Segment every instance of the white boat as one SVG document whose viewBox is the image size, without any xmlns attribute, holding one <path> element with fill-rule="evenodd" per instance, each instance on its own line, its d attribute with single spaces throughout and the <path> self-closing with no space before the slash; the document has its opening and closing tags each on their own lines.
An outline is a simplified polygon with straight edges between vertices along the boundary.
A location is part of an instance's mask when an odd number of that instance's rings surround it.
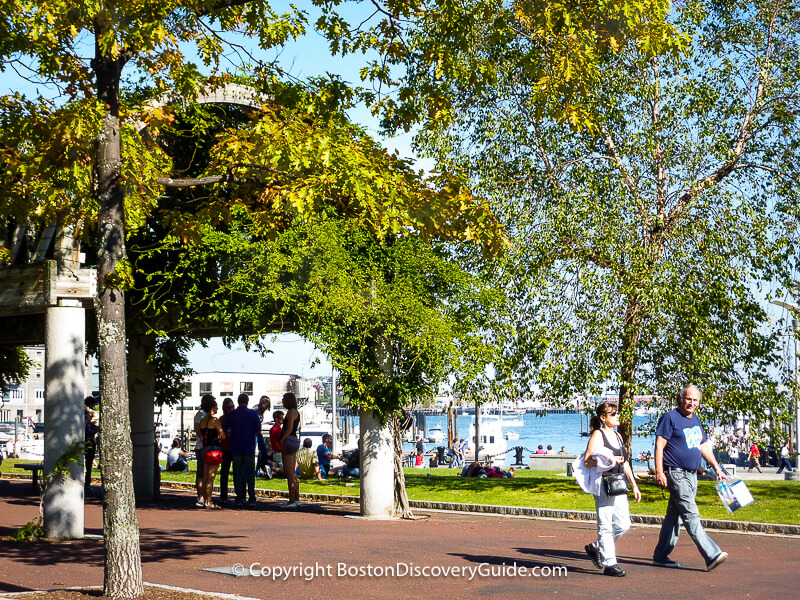
<svg viewBox="0 0 800 600">
<path fill-rule="evenodd" d="M 470 446 L 469 450 L 464 459 L 469 462 L 475 460 L 475 449 L 477 446 L 480 450 L 478 457 L 482 460 L 488 457 L 492 457 L 492 462 L 498 464 L 505 464 L 507 445 L 506 440 L 503 436 L 502 427 L 497 419 L 490 419 L 485 421 L 481 419 L 480 426 L 480 441 L 476 444 L 475 425 L 474 420 L 470 425 L 470 432 L 469 434 Z"/>
<path fill-rule="evenodd" d="M 508 431 L 506 432 L 505 432 L 504 436 L 506 440 L 518 440 L 520 436 L 519 435 L 518 433 L 512 431 Z"/>
<path fill-rule="evenodd" d="M 446 437 L 440 426 L 434 426 L 429 429 L 428 432 L 427 438 L 430 443 L 442 443 Z"/>
</svg>

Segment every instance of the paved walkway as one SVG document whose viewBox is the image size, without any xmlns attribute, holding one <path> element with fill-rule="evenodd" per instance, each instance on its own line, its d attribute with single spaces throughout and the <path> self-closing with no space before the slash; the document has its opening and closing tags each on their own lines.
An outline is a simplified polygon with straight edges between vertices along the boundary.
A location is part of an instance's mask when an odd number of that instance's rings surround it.
<svg viewBox="0 0 800 600">
<path fill-rule="evenodd" d="M 684 532 L 672 557 L 683 565 L 677 570 L 657 569 L 648 562 L 658 535 L 657 527 L 637 526 L 618 543 L 619 561 L 629 574 L 623 580 L 600 576 L 581 548 L 595 537 L 594 523 L 417 511 L 431 518 L 417 521 L 367 521 L 357 518 L 357 506 L 336 504 L 307 504 L 297 512 L 279 510 L 277 501 L 261 500 L 256 510 L 197 510 L 191 493 L 168 492 L 159 501 L 138 508 L 144 578 L 146 582 L 263 599 L 369 598 L 392 599 L 531 598 L 535 597 L 652 599 L 690 597 L 772 599 L 790 596 L 800 587 L 800 542 L 794 537 L 714 532 L 712 536 L 730 555 L 729 561 L 710 574 L 704 571 L 701 557 Z M 22 544 L 0 543 L 0 592 L 103 584 L 103 546 L 100 538 L 80 541 Z M 38 515 L 38 499 L 30 494 L 30 483 L 0 480 L 0 536 L 7 536 Z M 296 570 L 284 578 L 233 576 L 204 569 L 232 570 L 239 563 L 246 572 L 254 562 L 256 573 L 263 567 Z M 102 533 L 102 506 L 92 499 L 86 503 L 86 533 L 98 536 Z M 565 567 L 565 574 L 547 577 L 513 576 L 514 565 L 541 573 Z M 459 576 L 426 576 L 426 569 L 459 569 Z M 480 569 L 470 580 L 471 569 Z M 394 567 L 395 577 L 386 573 Z"/>
</svg>

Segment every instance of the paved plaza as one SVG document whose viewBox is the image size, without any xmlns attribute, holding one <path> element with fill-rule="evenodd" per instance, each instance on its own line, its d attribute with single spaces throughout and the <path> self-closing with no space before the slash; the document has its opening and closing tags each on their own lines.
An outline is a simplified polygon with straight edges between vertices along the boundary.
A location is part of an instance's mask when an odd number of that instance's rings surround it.
<svg viewBox="0 0 800 600">
<path fill-rule="evenodd" d="M 656 526 L 635 526 L 618 544 L 619 561 L 629 576 L 619 579 L 601 576 L 584 553 L 583 546 L 595 537 L 593 522 L 418 511 L 429 518 L 415 521 L 367 521 L 358 518 L 358 506 L 332 503 L 307 503 L 298 512 L 279 509 L 280 500 L 261 499 L 256 510 L 197 510 L 191 493 L 165 492 L 160 500 L 138 508 L 144 578 L 145 582 L 263 599 L 381 599 L 540 598 L 678 598 L 682 597 L 772 599 L 793 595 L 800 586 L 800 540 L 794 537 L 715 532 L 711 535 L 731 557 L 714 572 L 705 572 L 703 561 L 684 531 L 673 556 L 683 567 L 675 570 L 654 568 L 649 560 L 658 535 Z M 72 542 L 0 543 L 0 592 L 103 585 L 102 507 L 99 501 L 89 500 L 86 505 L 86 534 L 96 538 Z M 0 536 L 7 536 L 38 515 L 38 499 L 27 482 L 0 480 Z M 224 573 L 236 570 L 246 573 L 239 577 Z"/>
</svg>

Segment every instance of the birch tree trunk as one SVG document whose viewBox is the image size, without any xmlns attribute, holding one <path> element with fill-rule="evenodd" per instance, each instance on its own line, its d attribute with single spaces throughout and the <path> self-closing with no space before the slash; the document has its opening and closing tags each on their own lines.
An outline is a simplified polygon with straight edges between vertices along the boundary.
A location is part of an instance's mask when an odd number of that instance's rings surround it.
<svg viewBox="0 0 800 600">
<path fill-rule="evenodd" d="M 119 287 L 117 268 L 125 258 L 124 194 L 121 185 L 121 144 L 119 110 L 119 82 L 125 59 L 105 57 L 98 43 L 92 66 L 96 74 L 98 97 L 108 107 L 98 136 L 95 181 L 95 193 L 98 205 L 98 292 L 96 300 L 101 399 L 100 442 L 102 480 L 105 557 L 104 594 L 111 599 L 137 598 L 143 594 L 138 522 L 136 517 L 132 475 L 132 449 L 128 398 L 124 293 Z M 98 19 L 96 39 L 100 39 L 103 27 Z"/>
</svg>

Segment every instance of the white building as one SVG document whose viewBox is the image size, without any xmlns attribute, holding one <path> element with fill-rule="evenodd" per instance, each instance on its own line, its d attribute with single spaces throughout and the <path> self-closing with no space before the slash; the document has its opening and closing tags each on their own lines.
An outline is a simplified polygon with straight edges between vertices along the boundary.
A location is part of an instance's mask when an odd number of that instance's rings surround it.
<svg viewBox="0 0 800 600">
<path fill-rule="evenodd" d="M 183 411 L 183 429 L 192 430 L 194 414 L 199 410 L 201 397 L 209 393 L 215 397 L 220 408 L 223 400 L 227 397 L 232 397 L 235 406 L 239 394 L 244 393 L 251 397 L 249 406 L 254 409 L 262 395 L 268 395 L 272 402 L 273 410 L 281 406 L 281 399 L 284 393 L 293 392 L 297 397 L 299 406 L 314 406 L 318 398 L 317 388 L 309 381 L 295 374 L 258 373 L 242 372 L 205 372 L 192 374 L 185 384 L 185 395 L 181 406 L 163 406 L 160 418 L 162 433 L 173 435 L 181 430 L 181 411 Z"/>
</svg>

